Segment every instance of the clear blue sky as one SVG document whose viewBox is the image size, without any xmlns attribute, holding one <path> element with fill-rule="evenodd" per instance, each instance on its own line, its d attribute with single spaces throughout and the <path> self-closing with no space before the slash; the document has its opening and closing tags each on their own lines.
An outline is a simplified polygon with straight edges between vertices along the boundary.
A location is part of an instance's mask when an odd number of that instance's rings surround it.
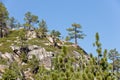
<svg viewBox="0 0 120 80">
<path fill-rule="evenodd" d="M 67 35 L 67 33 L 66 28 L 71 27 L 71 24 L 75 22 L 76 23 L 78 23 L 82 25 L 82 29 L 87 36 L 86 36 L 84 40 L 79 40 L 79 45 L 83 48 L 89 53 L 91 52 L 95 55 L 95 49 L 92 44 L 95 40 L 95 36 L 94 38 L 96 32 L 99 32 L 102 45 L 103 49 L 105 49 L 105 48 L 109 50 L 113 48 L 118 48 L 116 49 L 120 52 L 120 12 L 120 0 L 2 0 L 5 4 L 10 14 L 10 16 L 14 16 L 16 19 L 22 23 L 23 23 L 24 14 L 28 11 L 32 12 L 33 14 L 38 15 L 40 20 L 43 19 L 45 19 L 50 30 L 53 29 L 59 30 L 62 34 L 63 36 Z"/>
</svg>

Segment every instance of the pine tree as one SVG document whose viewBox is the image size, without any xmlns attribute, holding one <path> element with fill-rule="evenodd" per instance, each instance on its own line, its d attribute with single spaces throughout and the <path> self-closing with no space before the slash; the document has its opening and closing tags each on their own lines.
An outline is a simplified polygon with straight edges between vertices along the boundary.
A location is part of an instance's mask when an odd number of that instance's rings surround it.
<svg viewBox="0 0 120 80">
<path fill-rule="evenodd" d="M 0 3 L 0 38 L 2 38 L 4 36 L 2 31 L 4 31 L 2 30 L 6 28 L 6 22 L 8 18 L 8 13 L 7 9 L 1 1 Z"/>
<path fill-rule="evenodd" d="M 60 37 L 61 33 L 59 31 L 53 30 L 52 30 L 50 34 L 52 37 L 56 38 Z"/>
<path fill-rule="evenodd" d="M 33 27 L 33 25 L 39 22 L 38 20 L 38 16 L 34 15 L 30 12 L 26 12 L 28 13 L 25 13 L 25 19 L 24 17 L 25 22 L 24 26 L 29 30 Z"/>
<path fill-rule="evenodd" d="M 43 37 L 41 38 L 46 37 L 47 31 L 48 33 L 47 25 L 45 21 L 46 20 L 42 20 L 39 24 L 39 27 L 37 31 L 38 37 Z"/>
<path fill-rule="evenodd" d="M 92 44 L 97 47 L 96 52 L 98 53 L 97 62 L 99 66 L 100 58 L 101 56 L 102 58 L 102 50 L 100 41 L 99 37 L 99 33 L 96 33 L 95 37 L 96 39 L 96 41 Z"/>
<path fill-rule="evenodd" d="M 8 26 L 12 29 L 17 27 L 17 21 L 14 17 L 10 17 L 12 18 L 9 18 L 7 22 L 8 22 Z"/>
<path fill-rule="evenodd" d="M 120 58 L 120 55 L 116 49 L 111 49 L 109 52 L 108 56 L 110 60 L 112 60 L 113 69 L 112 72 L 113 70 L 113 74 L 115 70 L 117 65 L 119 65 L 114 63 L 118 60 L 116 59 L 120 60 L 117 58 Z"/>
<path fill-rule="evenodd" d="M 84 35 L 83 33 L 80 29 L 82 28 L 80 24 L 73 23 L 72 26 L 72 28 L 68 28 L 67 30 L 69 33 L 70 39 L 75 39 L 75 44 L 78 45 L 77 39 L 83 39 L 85 37 L 85 33 Z"/>
</svg>

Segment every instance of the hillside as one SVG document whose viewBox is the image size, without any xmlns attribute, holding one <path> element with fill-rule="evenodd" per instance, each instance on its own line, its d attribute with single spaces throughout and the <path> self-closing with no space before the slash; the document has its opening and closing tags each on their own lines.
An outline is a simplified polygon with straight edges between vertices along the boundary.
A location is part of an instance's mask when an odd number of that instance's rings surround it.
<svg viewBox="0 0 120 80">
<path fill-rule="evenodd" d="M 0 38 L 0 78 L 4 77 L 4 75 L 8 75 L 10 74 L 5 71 L 10 71 L 7 69 L 10 69 L 10 66 L 15 67 L 15 68 L 20 70 L 20 71 L 16 72 L 21 74 L 16 75 L 17 78 L 21 76 L 23 78 L 24 75 L 24 79 L 33 79 L 37 73 L 39 68 L 43 66 L 48 71 L 52 69 L 55 69 L 55 67 L 52 62 L 54 61 L 52 60 L 58 56 L 58 55 L 62 55 L 67 58 L 72 58 L 78 60 L 82 56 L 84 56 L 85 60 L 87 61 L 89 57 L 87 53 L 80 47 L 79 46 L 75 46 L 73 43 L 66 41 L 61 40 L 58 38 L 55 39 L 56 46 L 54 45 L 54 41 L 52 37 L 49 35 L 48 35 L 45 37 L 41 38 L 37 36 L 36 31 L 33 30 L 29 31 L 29 30 L 27 31 L 23 29 L 18 29 L 20 30 L 11 30 L 7 36 L 3 38 Z M 76 67 L 74 66 L 78 65 L 78 62 L 72 61 L 74 62 L 73 66 Z M 12 76 L 16 74 L 16 73 L 11 73 Z M 65 53 L 64 55 L 62 54 Z M 14 70 L 12 71 L 14 72 Z"/>
<path fill-rule="evenodd" d="M 114 45 L 119 45 L 115 38 L 108 33 L 106 37 L 102 34 L 102 38 L 103 46 L 98 32 L 103 33 L 108 29 L 105 29 L 106 26 L 110 27 L 111 26 L 110 30 L 116 31 L 115 25 L 112 29 L 111 21 L 113 25 L 113 22 L 111 16 L 112 15 L 107 16 L 103 14 L 108 10 L 109 14 L 114 12 L 109 12 L 109 10 L 102 9 L 101 5 L 105 2 L 99 3 L 98 7 L 89 3 L 89 7 L 86 6 L 86 4 L 81 5 L 81 0 L 71 2 L 70 0 L 69 1 L 63 0 L 65 1 L 51 1 L 46 4 L 45 0 L 40 1 L 28 1 L 22 0 L 16 1 L 8 0 L 7 6 L 1 0 L 0 3 L 0 80 L 120 80 L 120 54 L 116 48 L 109 50 Z M 88 54 L 85 50 L 88 49 L 92 49 L 92 47 L 95 47 L 95 52 Z M 86 38 L 85 42 L 79 45 L 79 39 L 83 39 Z M 101 9 L 102 15 L 100 12 L 98 17 L 96 13 L 97 9 L 98 10 L 97 14 Z M 95 40 L 89 38 L 93 37 L 94 32 L 96 32 L 95 36 Z M 87 47 L 84 49 L 80 47 L 83 45 Z M 93 43 L 93 46 L 88 46 L 86 45 Z M 95 1 L 89 1 L 94 4 Z M 107 46 L 105 50 L 104 48 L 105 44 Z M 87 10 L 87 13 L 92 12 L 91 14 L 86 14 Z M 116 19 L 116 22 L 120 21 Z M 85 34 L 84 31 L 88 31 Z M 73 43 L 69 42 L 73 40 Z M 26 9 L 29 10 L 31 11 L 26 11 Z M 101 27 L 102 23 L 104 26 Z M 106 25 L 104 24 L 106 20 Z M 64 32 L 67 31 L 67 35 L 66 32 Z M 118 38 L 118 36 L 115 37 Z"/>
</svg>

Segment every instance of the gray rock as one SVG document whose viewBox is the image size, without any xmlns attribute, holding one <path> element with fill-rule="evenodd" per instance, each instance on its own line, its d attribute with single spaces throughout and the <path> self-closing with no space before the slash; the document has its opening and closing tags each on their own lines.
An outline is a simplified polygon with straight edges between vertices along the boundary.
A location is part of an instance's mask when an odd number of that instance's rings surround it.
<svg viewBox="0 0 120 80">
<path fill-rule="evenodd" d="M 7 59 L 11 62 L 15 61 L 14 60 L 14 58 L 12 54 L 7 52 L 6 53 L 1 55 L 2 58 Z"/>
<path fill-rule="evenodd" d="M 77 58 L 79 58 L 81 56 L 79 52 L 75 51 L 73 51 L 74 56 Z"/>
<path fill-rule="evenodd" d="M 16 46 L 12 44 L 10 47 L 12 50 L 20 50 L 20 47 L 18 46 Z"/>
<path fill-rule="evenodd" d="M 28 52 L 28 59 L 31 59 L 34 54 L 38 60 L 44 59 L 45 57 L 52 56 L 53 53 L 52 52 L 48 52 L 43 48 L 40 48 L 36 49 L 31 50 L 33 51 Z"/>
<path fill-rule="evenodd" d="M 32 45 L 28 46 L 29 51 L 30 50 L 39 49 L 42 47 L 35 45 Z"/>
</svg>

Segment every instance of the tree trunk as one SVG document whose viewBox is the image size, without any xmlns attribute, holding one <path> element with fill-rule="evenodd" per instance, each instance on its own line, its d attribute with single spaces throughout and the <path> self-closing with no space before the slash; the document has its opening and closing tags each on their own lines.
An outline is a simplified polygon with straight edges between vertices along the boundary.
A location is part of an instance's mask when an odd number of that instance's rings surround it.
<svg viewBox="0 0 120 80">
<path fill-rule="evenodd" d="M 77 45 L 77 37 L 76 30 L 76 26 L 75 28 L 75 45 Z"/>
<path fill-rule="evenodd" d="M 31 20 L 27 23 L 29 24 L 28 29 L 29 31 L 31 28 Z"/>
<path fill-rule="evenodd" d="M 113 58 L 113 74 L 114 72 L 115 67 L 114 64 L 115 60 Z"/>
</svg>

